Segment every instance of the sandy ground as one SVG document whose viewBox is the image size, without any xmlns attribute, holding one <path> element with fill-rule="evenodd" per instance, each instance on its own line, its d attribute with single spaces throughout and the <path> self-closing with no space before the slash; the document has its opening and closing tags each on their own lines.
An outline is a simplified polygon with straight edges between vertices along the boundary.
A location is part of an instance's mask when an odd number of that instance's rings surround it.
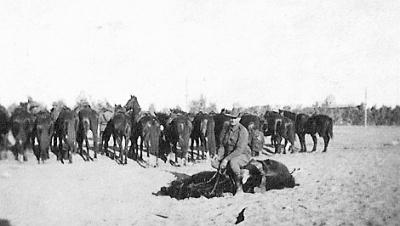
<svg viewBox="0 0 400 226">
<path fill-rule="evenodd" d="M 229 195 L 221 198 L 204 198 L 179 200 L 152 195 L 175 178 L 176 173 L 192 174 L 211 169 L 208 162 L 203 162 L 190 166 L 178 168 L 162 164 L 159 168 L 143 168 L 131 159 L 126 166 L 119 165 L 105 156 L 101 156 L 93 162 L 85 162 L 78 156 L 74 156 L 74 163 L 63 165 L 55 160 L 54 154 L 45 165 L 38 165 L 30 153 L 28 162 L 20 163 L 11 159 L 0 161 L 0 225 L 182 225 L 231 225 L 235 223 L 237 214 L 245 207 L 245 220 L 239 225 L 400 225 L 400 127 L 335 127 L 333 140 L 327 153 L 320 153 L 322 142 L 320 138 L 317 153 L 279 155 L 263 156 L 283 162 L 289 169 L 300 168 L 294 175 L 300 186 L 291 189 L 275 190 L 262 194 L 245 194 L 237 197 Z M 308 147 L 311 151 L 311 140 L 308 136 Z"/>
</svg>

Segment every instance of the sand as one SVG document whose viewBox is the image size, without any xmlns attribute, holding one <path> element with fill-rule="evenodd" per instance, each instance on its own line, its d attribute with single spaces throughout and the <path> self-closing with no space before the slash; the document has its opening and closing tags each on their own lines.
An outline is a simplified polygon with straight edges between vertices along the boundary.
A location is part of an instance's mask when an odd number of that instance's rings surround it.
<svg viewBox="0 0 400 226">
<path fill-rule="evenodd" d="M 73 164 L 60 164 L 52 154 L 50 160 L 38 166 L 33 155 L 29 152 L 29 162 L 21 163 L 11 159 L 0 161 L 0 224 L 21 225 L 233 225 L 238 214 L 245 207 L 245 220 L 238 225 L 400 225 L 400 127 L 335 127 L 333 139 L 327 153 L 321 153 L 323 139 L 319 139 L 318 153 L 299 153 L 283 155 L 265 155 L 261 158 L 270 158 L 283 162 L 290 170 L 300 168 L 293 174 L 300 186 L 290 189 L 274 190 L 261 194 L 244 194 L 240 196 L 233 196 L 228 194 L 224 197 L 208 199 L 204 198 L 192 198 L 179 201 L 169 197 L 152 195 L 173 180 L 181 173 L 190 175 L 199 172 L 212 169 L 207 161 L 184 167 L 174 167 L 163 163 L 157 168 L 144 168 L 132 160 L 128 160 L 128 165 L 120 165 L 105 156 L 101 156 L 93 162 L 84 162 L 81 157 L 75 154 Z M 308 149 L 311 150 L 311 138 L 307 137 Z"/>
</svg>

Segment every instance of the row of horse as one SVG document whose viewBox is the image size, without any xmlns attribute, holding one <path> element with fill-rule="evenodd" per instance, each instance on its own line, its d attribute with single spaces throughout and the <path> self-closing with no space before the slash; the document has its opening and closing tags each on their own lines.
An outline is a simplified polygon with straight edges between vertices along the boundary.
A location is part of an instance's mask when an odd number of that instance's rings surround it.
<svg viewBox="0 0 400 226">
<path fill-rule="evenodd" d="M 59 109 L 45 110 L 35 113 L 29 112 L 23 103 L 13 111 L 10 118 L 4 108 L 0 107 L 0 125 L 1 145 L 3 146 L 7 143 L 5 137 L 10 129 L 16 141 L 12 149 L 26 160 L 25 151 L 28 145 L 32 146 L 38 162 L 43 161 L 49 158 L 49 147 L 57 154 L 57 159 L 63 162 L 67 159 L 72 162 L 72 152 L 78 152 L 84 160 L 93 160 L 89 153 L 88 131 L 92 131 L 94 158 L 100 153 L 116 157 L 116 151 L 119 151 L 119 162 L 126 165 L 128 157 L 142 161 L 144 146 L 148 157 L 152 154 L 156 156 L 156 165 L 159 158 L 175 164 L 179 160 L 186 164 L 189 158 L 188 154 L 190 149 L 191 159 L 195 159 L 194 149 L 197 149 L 197 158 L 204 159 L 207 154 L 213 157 L 220 142 L 220 134 L 224 127 L 229 125 L 230 118 L 226 116 L 224 112 L 207 114 L 200 112 L 194 115 L 183 112 L 159 113 L 151 114 L 142 112 L 136 97 L 132 95 L 124 106 L 116 105 L 112 116 L 106 123 L 105 128 L 101 129 L 101 112 L 97 112 L 87 105 L 73 110 L 67 107 L 63 107 Z M 300 152 L 306 152 L 305 135 L 310 134 L 314 142 L 312 152 L 316 150 L 317 140 L 316 133 L 324 139 L 324 152 L 326 151 L 330 140 L 333 136 L 332 128 L 333 124 L 331 117 L 323 115 L 315 115 L 311 116 L 284 111 L 277 112 L 267 111 L 263 117 L 244 113 L 240 121 L 249 131 L 249 143 L 253 155 L 260 153 L 264 146 L 264 136 L 271 136 L 271 143 L 275 149 L 275 153 L 280 152 L 282 139 L 286 140 L 283 150 L 285 154 L 287 144 L 290 143 L 289 150 L 293 151 L 295 133 L 299 137 L 301 148 Z M 109 151 L 108 147 L 111 136 L 114 141 L 113 156 Z M 175 153 L 175 159 L 170 158 L 170 153 Z M 85 141 L 86 151 L 82 148 Z M 38 145 L 35 147 L 35 139 Z"/>
<path fill-rule="evenodd" d="M 43 162 L 49 158 L 49 153 L 50 145 L 52 144 L 51 148 L 57 155 L 57 159 L 64 163 L 64 159 L 68 159 L 72 163 L 72 157 L 71 152 L 76 152 L 78 147 L 79 152 L 83 158 L 92 159 L 87 151 L 83 152 L 83 142 L 85 141 L 88 148 L 88 139 L 87 135 L 88 130 L 92 130 L 94 140 L 97 140 L 97 134 L 98 116 L 96 112 L 88 106 L 81 109 L 73 110 L 65 106 L 59 109 L 53 109 L 49 112 L 46 108 L 34 113 L 28 108 L 28 103 L 20 103 L 9 116 L 5 108 L 0 105 L 0 151 L 6 150 L 8 142 L 8 133 L 10 132 L 14 139 L 11 149 L 14 153 L 16 158 L 22 157 L 23 161 L 27 161 L 26 149 L 31 146 L 38 162 Z M 95 141 L 95 149 L 97 149 Z M 95 152 L 95 159 L 97 153 Z"/>
</svg>

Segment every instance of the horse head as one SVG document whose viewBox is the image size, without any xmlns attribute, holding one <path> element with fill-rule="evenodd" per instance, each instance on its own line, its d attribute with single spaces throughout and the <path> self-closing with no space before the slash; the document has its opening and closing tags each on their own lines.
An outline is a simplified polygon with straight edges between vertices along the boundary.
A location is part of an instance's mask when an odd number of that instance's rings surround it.
<svg viewBox="0 0 400 226">
<path fill-rule="evenodd" d="M 141 110 L 141 108 L 137 100 L 136 96 L 132 95 L 131 96 L 131 97 L 126 104 L 125 107 L 127 111 L 132 110 L 136 116 Z"/>
<path fill-rule="evenodd" d="M 119 105 L 115 104 L 114 111 L 114 113 L 126 113 L 127 110 L 126 107 L 122 107 L 122 105 L 118 104 Z"/>
</svg>

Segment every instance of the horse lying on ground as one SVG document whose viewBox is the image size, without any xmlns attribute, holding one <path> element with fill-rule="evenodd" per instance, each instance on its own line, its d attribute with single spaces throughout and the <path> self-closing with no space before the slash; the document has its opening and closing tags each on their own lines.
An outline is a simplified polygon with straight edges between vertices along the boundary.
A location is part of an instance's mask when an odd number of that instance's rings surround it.
<svg viewBox="0 0 400 226">
<path fill-rule="evenodd" d="M 179 200 L 192 197 L 197 198 L 203 196 L 208 198 L 219 197 L 228 192 L 233 194 L 235 191 L 235 186 L 231 179 L 225 174 L 221 174 L 217 176 L 218 173 L 214 171 L 205 171 L 199 173 L 172 181 L 168 187 L 162 187 L 160 191 L 155 194 L 158 195 L 166 195 Z M 253 193 L 257 191 L 267 191 L 273 189 L 281 189 L 286 187 L 291 188 L 299 185 L 294 182 L 296 181 L 285 165 L 277 161 L 268 159 L 263 161 L 255 160 L 251 160 L 242 170 L 242 175 L 244 183 L 243 188 L 244 192 L 249 193 Z"/>
</svg>

